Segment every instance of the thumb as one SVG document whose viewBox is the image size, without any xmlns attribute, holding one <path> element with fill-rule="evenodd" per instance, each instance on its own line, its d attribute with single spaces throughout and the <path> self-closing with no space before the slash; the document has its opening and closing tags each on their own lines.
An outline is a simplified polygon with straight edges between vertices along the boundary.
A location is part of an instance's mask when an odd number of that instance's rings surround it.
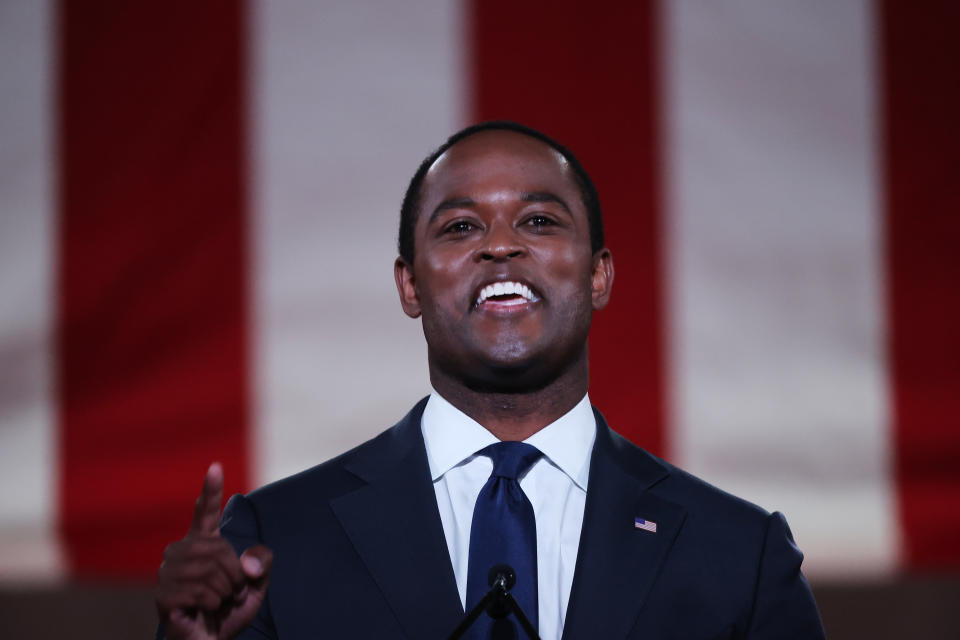
<svg viewBox="0 0 960 640">
<path fill-rule="evenodd" d="M 247 549 L 240 557 L 241 565 L 245 574 L 250 581 L 257 582 L 267 580 L 271 571 L 273 559 L 273 554 L 271 550 L 264 545 L 256 545 Z"/>
<path fill-rule="evenodd" d="M 256 545 L 247 549 L 240 557 L 241 567 L 248 582 L 241 594 L 236 595 L 236 607 L 220 629 L 221 637 L 226 638 L 233 638 L 249 625 L 256 615 L 266 596 L 273 559 L 273 553 L 269 548 L 263 545 Z"/>
</svg>

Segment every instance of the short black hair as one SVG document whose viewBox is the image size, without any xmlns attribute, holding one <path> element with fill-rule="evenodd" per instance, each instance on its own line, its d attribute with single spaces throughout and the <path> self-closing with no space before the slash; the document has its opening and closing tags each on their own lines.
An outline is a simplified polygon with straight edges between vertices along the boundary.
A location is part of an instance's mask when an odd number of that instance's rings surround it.
<svg viewBox="0 0 960 640">
<path fill-rule="evenodd" d="M 414 251 L 414 231 L 420 200 L 422 184 L 429 169 L 442 154 L 460 141 L 477 133 L 493 130 L 513 131 L 541 141 L 562 155 L 572 169 L 580 188 L 582 200 L 588 216 L 591 250 L 594 254 L 604 247 L 604 234 L 602 216 L 598 193 L 590 176 L 573 153 L 567 148 L 545 134 L 530 127 L 515 122 L 502 120 L 485 122 L 469 126 L 453 134 L 441 145 L 424 159 L 411 179 L 401 204 L 398 243 L 399 256 L 409 264 L 413 265 Z"/>
</svg>

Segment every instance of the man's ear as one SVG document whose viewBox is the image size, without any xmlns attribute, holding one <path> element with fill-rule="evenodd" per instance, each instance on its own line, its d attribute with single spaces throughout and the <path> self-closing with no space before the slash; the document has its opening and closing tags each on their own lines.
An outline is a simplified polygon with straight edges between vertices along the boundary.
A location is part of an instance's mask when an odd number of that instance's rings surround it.
<svg viewBox="0 0 960 640">
<path fill-rule="evenodd" d="M 399 257 L 395 261 L 394 267 L 396 284 L 402 308 L 406 315 L 412 318 L 418 318 L 421 314 L 421 308 L 415 285 L 415 280 L 412 268 L 403 258 Z"/>
<path fill-rule="evenodd" d="M 593 258 L 592 281 L 592 305 L 594 310 L 599 310 L 604 308 L 608 303 L 610 298 L 614 277 L 614 268 L 612 254 L 609 249 L 603 248 L 594 254 Z"/>
</svg>

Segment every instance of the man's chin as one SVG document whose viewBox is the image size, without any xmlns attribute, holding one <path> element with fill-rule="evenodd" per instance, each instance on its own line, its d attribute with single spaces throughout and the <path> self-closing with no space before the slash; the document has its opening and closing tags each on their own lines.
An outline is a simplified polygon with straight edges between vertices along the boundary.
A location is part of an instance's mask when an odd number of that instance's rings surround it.
<svg viewBox="0 0 960 640">
<path fill-rule="evenodd" d="M 448 378 L 455 380 L 472 391 L 482 393 L 522 394 L 541 390 L 554 382 L 566 372 L 578 357 L 574 354 L 564 354 L 559 344 L 533 340 L 512 340 L 491 344 L 462 343 L 459 357 L 450 359 L 437 358 L 437 352 L 431 352 L 431 363 Z M 569 359 L 559 357 L 567 355 Z"/>
<path fill-rule="evenodd" d="M 541 366 L 542 359 L 530 358 L 497 358 L 478 363 L 476 369 L 470 371 L 466 377 L 466 385 L 473 391 L 484 393 L 522 394 L 537 391 L 544 388 L 557 378 L 557 370 Z"/>
</svg>

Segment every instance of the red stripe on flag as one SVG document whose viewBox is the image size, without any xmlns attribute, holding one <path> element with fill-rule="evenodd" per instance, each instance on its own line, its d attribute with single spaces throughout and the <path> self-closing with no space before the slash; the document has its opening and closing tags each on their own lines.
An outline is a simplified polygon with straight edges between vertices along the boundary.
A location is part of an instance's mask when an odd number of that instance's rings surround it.
<svg viewBox="0 0 960 640">
<path fill-rule="evenodd" d="M 572 149 L 593 177 L 603 206 L 607 243 L 614 255 L 616 278 L 611 306 L 595 315 L 591 340 L 591 400 L 602 409 L 615 429 L 656 454 L 664 450 L 664 400 L 660 206 L 658 166 L 655 2 L 625 3 L 612 10 L 606 5 L 564 0 L 545 5 L 501 0 L 474 0 L 471 6 L 473 91 L 472 119 L 512 119 L 544 131 Z"/>
<path fill-rule="evenodd" d="M 890 344 L 899 498 L 904 540 L 904 561 L 908 568 L 960 567 L 960 338 L 960 191 L 957 184 L 960 165 L 960 83 L 956 80 L 960 51 L 960 5 L 950 0 L 917 4 L 883 2 L 881 11 L 886 200 L 886 222 Z"/>
<path fill-rule="evenodd" d="M 228 493 L 247 487 L 247 249 L 245 175 L 245 15 L 243 2 L 129 2 L 116 0 L 93 3 L 60 2 L 60 179 L 58 377 L 61 446 L 60 525 L 73 575 L 154 575 L 165 544 L 184 535 L 206 466 L 214 459 L 224 462 Z"/>
</svg>

